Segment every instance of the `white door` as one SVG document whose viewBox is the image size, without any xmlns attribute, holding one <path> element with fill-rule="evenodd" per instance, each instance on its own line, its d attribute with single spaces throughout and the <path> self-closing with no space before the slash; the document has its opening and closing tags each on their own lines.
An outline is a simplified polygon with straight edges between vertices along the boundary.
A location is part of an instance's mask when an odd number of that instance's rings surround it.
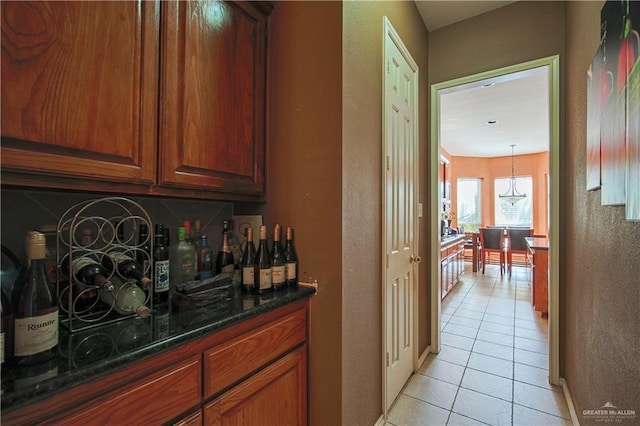
<svg viewBox="0 0 640 426">
<path fill-rule="evenodd" d="M 389 408 L 412 373 L 414 366 L 414 293 L 416 274 L 415 259 L 417 243 L 415 239 L 417 179 L 417 134 L 418 68 L 386 17 L 385 19 L 384 70 L 384 161 L 385 166 L 384 181 L 384 221 L 383 244 L 385 255 L 385 285 L 384 296 L 386 385 L 385 410 Z"/>
</svg>

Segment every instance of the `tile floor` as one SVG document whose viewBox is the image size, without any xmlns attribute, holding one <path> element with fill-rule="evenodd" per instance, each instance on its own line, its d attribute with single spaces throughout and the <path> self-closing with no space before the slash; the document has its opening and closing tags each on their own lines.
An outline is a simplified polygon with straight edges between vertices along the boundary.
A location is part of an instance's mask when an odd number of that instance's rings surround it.
<svg viewBox="0 0 640 426">
<path fill-rule="evenodd" d="M 471 272 L 471 263 L 466 263 L 465 273 L 457 287 L 443 300 L 441 323 L 441 351 L 438 355 L 430 354 L 416 374 L 412 375 L 392 407 L 386 424 L 398 426 L 413 425 L 521 425 L 532 426 L 571 425 L 570 414 L 561 389 L 548 383 L 548 338 L 547 321 L 534 312 L 531 303 L 529 270 L 523 267 L 514 267 L 511 278 L 501 277 L 497 266 L 487 265 L 486 274 Z"/>
</svg>

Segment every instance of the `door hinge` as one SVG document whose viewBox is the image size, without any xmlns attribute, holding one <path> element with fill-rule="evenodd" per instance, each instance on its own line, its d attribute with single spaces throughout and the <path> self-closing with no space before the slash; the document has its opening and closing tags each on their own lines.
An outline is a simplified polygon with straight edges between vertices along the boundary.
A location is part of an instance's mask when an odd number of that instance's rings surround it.
<svg viewBox="0 0 640 426">
<path fill-rule="evenodd" d="M 391 72 L 390 71 L 389 62 L 388 60 L 386 64 L 387 66 L 387 73 Z"/>
<path fill-rule="evenodd" d="M 387 253 L 386 258 L 386 267 L 389 268 L 389 256 Z"/>
<path fill-rule="evenodd" d="M 386 159 L 386 169 L 387 171 L 390 170 L 390 158 L 387 154 Z"/>
<path fill-rule="evenodd" d="M 389 352 L 386 352 L 386 362 L 387 368 L 390 364 L 390 359 Z"/>
</svg>

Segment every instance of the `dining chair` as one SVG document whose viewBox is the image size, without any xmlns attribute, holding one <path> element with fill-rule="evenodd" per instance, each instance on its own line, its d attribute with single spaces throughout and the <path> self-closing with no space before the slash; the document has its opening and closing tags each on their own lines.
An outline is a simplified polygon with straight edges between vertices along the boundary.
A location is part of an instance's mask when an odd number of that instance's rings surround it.
<svg viewBox="0 0 640 426">
<path fill-rule="evenodd" d="M 527 258 L 527 252 L 528 248 L 524 237 L 533 237 L 533 228 L 509 228 L 507 231 L 507 267 L 509 276 L 511 276 L 513 261 L 513 255 L 522 256 L 523 260 L 518 263 L 526 267 L 529 266 Z"/>
<path fill-rule="evenodd" d="M 480 228 L 481 257 L 482 261 L 482 273 L 485 274 L 485 268 L 487 263 L 496 264 L 494 263 L 499 262 L 501 276 L 504 272 L 505 268 L 505 251 L 504 228 L 495 228 Z M 492 254 L 498 254 L 499 260 L 493 259 Z"/>
</svg>

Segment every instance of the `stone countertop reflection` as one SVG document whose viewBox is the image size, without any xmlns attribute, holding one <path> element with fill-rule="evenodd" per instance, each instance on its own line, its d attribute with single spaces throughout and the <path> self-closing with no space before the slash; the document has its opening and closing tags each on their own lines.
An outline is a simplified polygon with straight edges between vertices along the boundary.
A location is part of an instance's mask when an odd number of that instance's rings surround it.
<svg viewBox="0 0 640 426">
<path fill-rule="evenodd" d="M 167 304 L 153 307 L 152 314 L 146 318 L 132 318 L 73 333 L 61 325 L 57 356 L 51 360 L 28 367 L 17 367 L 2 365 L 1 407 L 3 411 L 17 409 L 37 400 L 46 398 L 73 387 L 127 367 L 138 361 L 215 332 L 221 329 L 315 294 L 314 287 L 300 285 L 296 288 L 290 288 L 262 295 L 242 295 L 237 289 L 224 300 L 193 309 L 180 310 Z"/>
</svg>

